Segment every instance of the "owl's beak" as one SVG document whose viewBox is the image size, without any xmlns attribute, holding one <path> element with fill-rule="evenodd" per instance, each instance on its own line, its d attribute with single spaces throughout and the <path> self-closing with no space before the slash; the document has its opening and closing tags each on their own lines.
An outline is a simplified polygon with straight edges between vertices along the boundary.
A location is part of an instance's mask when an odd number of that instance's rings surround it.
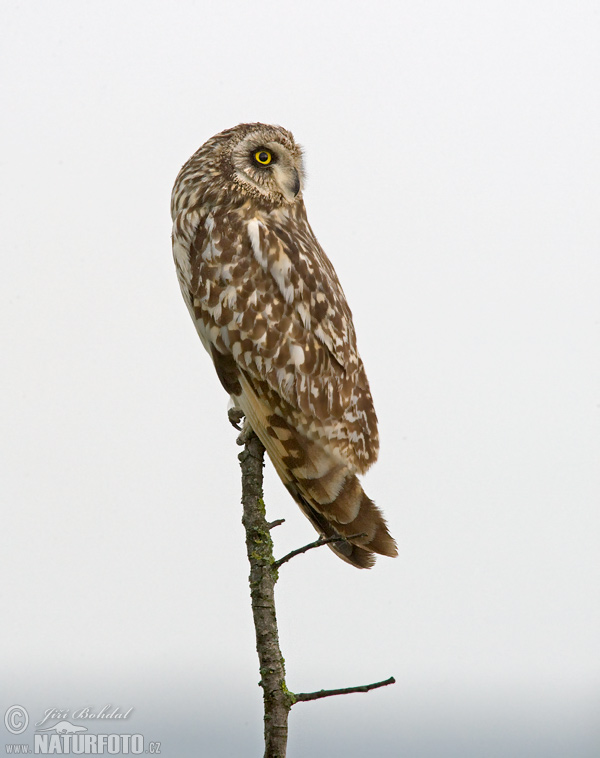
<svg viewBox="0 0 600 758">
<path fill-rule="evenodd" d="M 298 171 L 294 168 L 292 172 L 293 179 L 293 183 L 291 189 L 295 198 L 300 190 L 300 179 Z"/>
<path fill-rule="evenodd" d="M 296 168 L 289 166 L 284 167 L 276 164 L 273 170 L 275 181 L 280 191 L 288 203 L 293 203 L 301 188 L 301 182 L 299 173 Z"/>
</svg>

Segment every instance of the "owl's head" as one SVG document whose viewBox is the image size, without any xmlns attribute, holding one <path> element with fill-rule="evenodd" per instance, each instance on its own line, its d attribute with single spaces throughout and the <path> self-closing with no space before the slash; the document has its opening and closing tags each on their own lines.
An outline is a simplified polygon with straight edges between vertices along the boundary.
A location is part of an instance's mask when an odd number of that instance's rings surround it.
<svg viewBox="0 0 600 758">
<path fill-rule="evenodd" d="M 174 208 L 198 202 L 230 202 L 236 198 L 240 202 L 250 199 L 270 207 L 290 205 L 300 198 L 304 182 L 302 151 L 290 132 L 281 127 L 259 123 L 242 124 L 222 132 L 209 139 L 190 159 L 181 170 L 174 189 Z"/>
<path fill-rule="evenodd" d="M 296 144 L 291 133 L 279 126 L 271 126 L 258 123 L 235 127 L 232 131 L 231 165 L 234 183 L 243 191 L 266 198 L 275 204 L 284 203 L 292 203 L 301 191 L 304 179 L 301 147 Z"/>
</svg>

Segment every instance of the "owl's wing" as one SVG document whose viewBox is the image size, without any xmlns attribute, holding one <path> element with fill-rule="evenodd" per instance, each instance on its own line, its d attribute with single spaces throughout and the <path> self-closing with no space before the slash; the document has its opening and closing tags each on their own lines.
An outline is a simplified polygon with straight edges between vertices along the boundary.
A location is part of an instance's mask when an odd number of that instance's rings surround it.
<svg viewBox="0 0 600 758">
<path fill-rule="evenodd" d="M 354 404 L 356 391 L 361 391 L 370 396 L 362 363 L 358 354 L 352 316 L 343 291 L 334 269 L 315 237 L 306 219 L 302 204 L 285 214 L 269 215 L 262 220 L 254 219 L 247 225 L 253 256 L 260 266 L 263 276 L 275 283 L 274 297 L 284 303 L 279 346 L 292 366 L 295 379 L 295 395 L 292 399 L 302 408 L 317 415 L 330 414 L 339 418 Z M 313 403 L 308 408 L 304 405 L 312 399 L 320 408 Z"/>
<path fill-rule="evenodd" d="M 351 311 L 334 268 L 318 242 L 306 218 L 302 204 L 292 213 L 275 217 L 267 216 L 262 223 L 257 220 L 248 224 L 248 230 L 254 254 L 265 272 L 274 278 L 283 297 L 290 302 L 304 326 L 328 351 L 330 356 L 349 374 L 356 370 L 359 360 Z"/>
<path fill-rule="evenodd" d="M 373 565 L 373 552 L 396 555 L 396 548 L 380 511 L 365 494 L 355 474 L 364 471 L 376 458 L 378 447 L 377 422 L 364 369 L 357 352 L 351 314 L 334 271 L 307 224 L 295 219 L 295 234 L 281 220 L 272 226 L 264 219 L 241 220 L 239 212 L 220 213 L 217 208 L 195 225 L 194 231 L 177 219 L 174 228 L 174 253 L 185 298 L 204 345 L 208 348 L 223 386 L 234 397 L 267 450 L 284 484 L 320 533 L 341 538 L 331 546 L 343 559 L 361 568 Z"/>
<path fill-rule="evenodd" d="M 212 345 L 221 355 L 231 355 L 237 365 L 252 379 L 266 382 L 285 402 L 281 410 L 290 423 L 305 425 L 308 436 L 334 438 L 352 466 L 361 472 L 375 461 L 378 450 L 377 421 L 364 368 L 358 354 L 351 313 L 333 267 L 316 240 L 301 206 L 295 215 L 240 220 L 239 213 L 213 211 L 197 226 L 189 247 L 188 304 L 206 348 Z"/>
</svg>

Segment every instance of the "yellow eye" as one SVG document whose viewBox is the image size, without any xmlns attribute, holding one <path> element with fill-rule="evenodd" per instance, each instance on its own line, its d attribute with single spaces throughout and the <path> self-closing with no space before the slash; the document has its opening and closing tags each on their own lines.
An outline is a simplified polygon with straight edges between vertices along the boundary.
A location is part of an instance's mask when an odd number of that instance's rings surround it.
<svg viewBox="0 0 600 758">
<path fill-rule="evenodd" d="M 254 157 L 257 162 L 262 165 L 269 165 L 272 161 L 272 155 L 268 150 L 262 149 L 255 152 Z"/>
</svg>

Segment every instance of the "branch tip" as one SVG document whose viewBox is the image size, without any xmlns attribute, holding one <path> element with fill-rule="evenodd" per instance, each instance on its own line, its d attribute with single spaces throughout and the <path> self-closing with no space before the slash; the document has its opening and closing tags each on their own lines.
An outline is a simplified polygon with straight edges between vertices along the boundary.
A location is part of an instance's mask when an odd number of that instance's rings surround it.
<svg viewBox="0 0 600 758">
<path fill-rule="evenodd" d="M 296 702 L 314 700 L 332 696 L 361 692 L 367 692 L 371 690 L 397 683 L 393 676 L 383 681 L 370 684 L 338 689 L 328 690 L 322 690 L 310 693 L 299 693 L 294 695 Z"/>
</svg>

